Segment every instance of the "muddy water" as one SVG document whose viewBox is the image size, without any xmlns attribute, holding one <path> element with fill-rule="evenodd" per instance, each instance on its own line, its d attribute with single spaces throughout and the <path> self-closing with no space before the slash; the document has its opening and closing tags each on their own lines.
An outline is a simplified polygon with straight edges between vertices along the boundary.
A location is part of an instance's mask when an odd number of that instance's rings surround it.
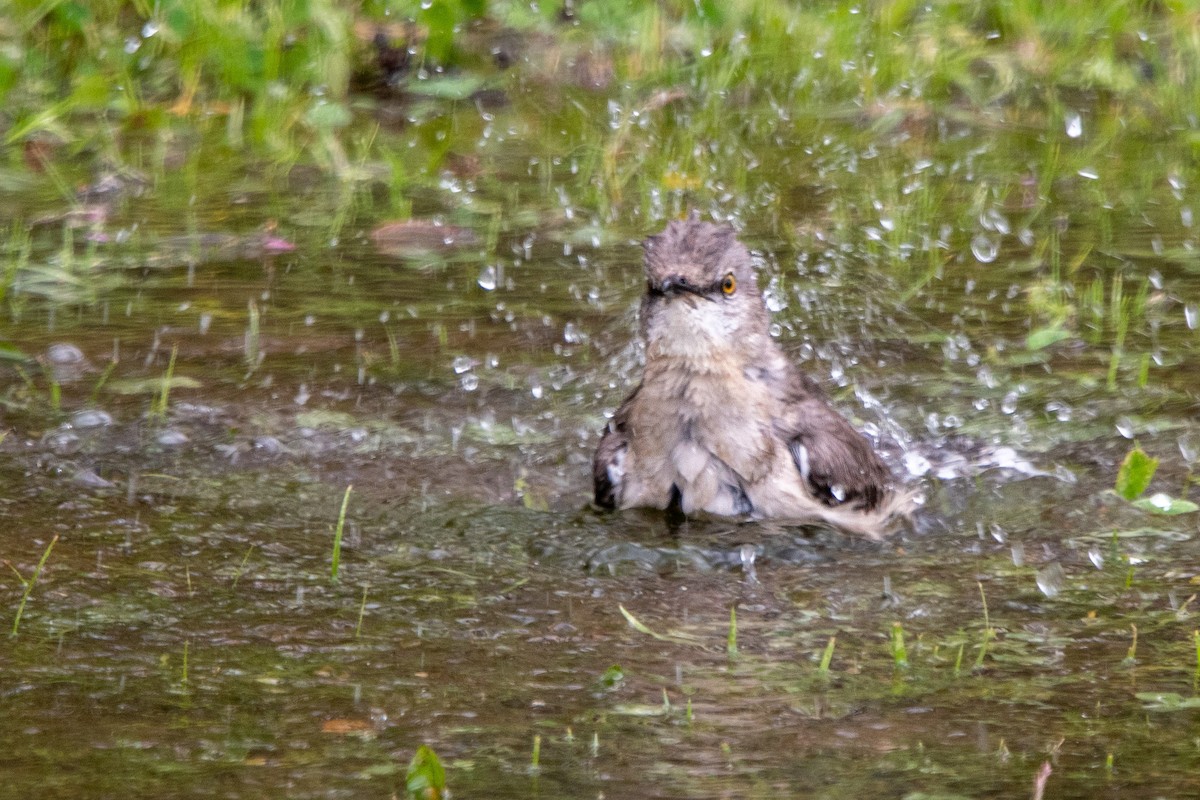
<svg viewBox="0 0 1200 800">
<path fill-rule="evenodd" d="M 434 119 L 468 163 L 433 159 L 429 122 L 380 132 L 390 151 L 435 168 L 407 183 L 376 169 L 347 182 L 249 169 L 200 144 L 178 171 L 137 150 L 110 195 L 67 200 L 27 183 L 0 202 L 12 230 L 5 256 L 1 554 L 26 581 L 55 541 L 12 636 L 0 646 L 1 796 L 391 796 L 421 743 L 440 754 L 456 797 L 997 797 L 1029 792 L 1044 763 L 1056 797 L 1186 795 L 1197 775 L 1197 514 L 1155 516 L 1109 492 L 1134 439 L 1162 462 L 1150 492 L 1193 494 L 1199 282 L 1190 196 L 1196 168 L 1183 146 L 1128 138 L 1046 164 L 1057 134 L 945 123 L 918 136 L 839 116 L 798 120 L 771 142 L 730 143 L 695 189 L 600 188 L 604 178 L 570 155 L 581 132 L 555 126 L 596 101 L 531 97 L 500 109 L 458 108 Z M 599 428 L 636 378 L 635 311 L 641 283 L 637 240 L 687 206 L 734 220 L 760 258 L 780 338 L 928 500 L 919 525 L 881 544 L 846 539 L 832 532 L 701 520 L 670 530 L 656 514 L 599 515 L 588 508 L 589 461 Z M 331 546 L 344 490 L 352 485 L 337 582 L 330 578 Z M 0 589 L 7 628 L 17 617 L 23 583 L 10 569 Z M 747 171 L 747 191 L 723 191 L 720 170 Z M 101 184 L 99 167 L 79 164 L 78 185 Z"/>
</svg>

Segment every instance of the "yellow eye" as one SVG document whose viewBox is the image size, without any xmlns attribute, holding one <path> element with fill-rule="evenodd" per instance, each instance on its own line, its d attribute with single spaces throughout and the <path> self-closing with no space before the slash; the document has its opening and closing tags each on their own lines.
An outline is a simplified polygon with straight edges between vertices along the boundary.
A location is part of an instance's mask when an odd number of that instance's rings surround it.
<svg viewBox="0 0 1200 800">
<path fill-rule="evenodd" d="M 733 295 L 736 290 L 736 280 L 734 274 L 729 272 L 724 278 L 721 284 L 721 289 L 724 295 L 729 296 Z"/>
</svg>

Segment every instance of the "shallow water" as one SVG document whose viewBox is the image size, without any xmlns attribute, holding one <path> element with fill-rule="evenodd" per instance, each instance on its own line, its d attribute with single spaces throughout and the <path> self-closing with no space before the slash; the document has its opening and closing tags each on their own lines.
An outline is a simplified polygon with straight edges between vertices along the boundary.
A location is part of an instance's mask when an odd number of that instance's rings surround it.
<svg viewBox="0 0 1200 800">
<path fill-rule="evenodd" d="M 370 163 L 353 182 L 249 168 L 201 140 L 166 171 L 170 142 L 127 152 L 139 175 L 103 197 L 70 200 L 8 175 L 0 209 L 14 231 L 7 245 L 3 340 L 21 353 L 2 361 L 3 557 L 27 580 L 54 536 L 58 538 L 0 661 L 2 796 L 344 796 L 400 792 L 413 750 L 430 744 L 459 797 L 1000 797 L 1029 791 L 1044 761 L 1054 796 L 1179 796 L 1197 773 L 1197 515 L 1154 516 L 1109 492 L 1133 439 L 1163 462 L 1150 490 L 1188 496 L 1196 453 L 1197 300 L 1200 283 L 1189 186 L 1200 179 L 1181 135 L 1088 137 L 936 111 L 932 123 L 895 126 L 828 108 L 774 120 L 769 105 L 747 107 L 745 130 L 721 130 L 687 169 L 670 157 L 701 103 L 673 105 L 627 135 L 632 160 L 694 175 L 695 188 L 647 188 L 630 176 L 617 189 L 574 147 L 613 113 L 601 96 L 514 82 L 507 106 L 448 105 L 378 134 L 410 180 Z M 893 468 L 928 498 L 919 525 L 880 544 L 827 532 L 697 519 L 674 531 L 656 514 L 597 514 L 588 508 L 589 462 L 600 428 L 636 378 L 635 313 L 642 282 L 637 241 L 689 206 L 736 223 L 761 260 L 780 339 L 858 424 L 875 433 Z M 344 490 L 352 485 L 338 582 L 330 581 L 331 542 Z M 11 569 L 0 590 L 13 620 L 23 588 Z M 100 185 L 100 167 L 79 163 L 77 184 Z M 409 212 L 423 224 L 371 235 Z M 730 610 L 736 608 L 736 653 L 729 652 Z M 1129 325 L 1117 348 L 1121 299 Z"/>
</svg>

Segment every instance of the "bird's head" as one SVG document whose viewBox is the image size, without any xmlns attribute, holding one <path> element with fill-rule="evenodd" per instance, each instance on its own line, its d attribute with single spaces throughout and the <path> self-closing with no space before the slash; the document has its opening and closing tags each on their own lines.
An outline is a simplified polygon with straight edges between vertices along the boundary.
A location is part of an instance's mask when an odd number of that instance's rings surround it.
<svg viewBox="0 0 1200 800">
<path fill-rule="evenodd" d="M 646 239 L 644 263 L 647 285 L 642 311 L 642 327 L 648 346 L 661 350 L 712 351 L 734 346 L 741 336 L 766 334 L 769 318 L 755 280 L 754 265 L 750 255 L 731 227 L 704 222 L 694 219 L 670 222 L 664 231 Z"/>
</svg>

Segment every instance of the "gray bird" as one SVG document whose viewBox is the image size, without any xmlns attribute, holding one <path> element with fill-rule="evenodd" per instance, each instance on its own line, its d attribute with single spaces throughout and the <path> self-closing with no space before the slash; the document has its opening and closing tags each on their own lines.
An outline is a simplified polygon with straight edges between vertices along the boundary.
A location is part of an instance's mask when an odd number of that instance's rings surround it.
<svg viewBox="0 0 1200 800">
<path fill-rule="evenodd" d="M 769 314 L 756 283 L 751 257 L 731 228 L 692 220 L 671 222 L 661 234 L 646 239 L 644 263 L 647 286 L 640 313 L 640 332 L 646 348 L 643 381 L 617 410 L 602 436 L 593 464 L 595 503 L 606 509 L 644 507 L 766 519 L 825 522 L 855 534 L 880 537 L 911 511 L 911 495 L 894 487 L 889 470 L 867 441 L 831 406 L 817 383 L 794 366 L 769 333 Z"/>
</svg>

